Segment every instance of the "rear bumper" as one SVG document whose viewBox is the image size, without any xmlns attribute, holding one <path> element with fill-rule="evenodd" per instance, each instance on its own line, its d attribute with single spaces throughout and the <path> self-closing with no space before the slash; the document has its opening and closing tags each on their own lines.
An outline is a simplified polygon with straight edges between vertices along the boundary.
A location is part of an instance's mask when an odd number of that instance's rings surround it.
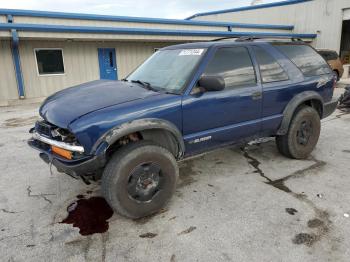
<svg viewBox="0 0 350 262">
<path fill-rule="evenodd" d="M 28 140 L 28 145 L 33 148 L 39 151 L 39 155 L 42 160 L 47 163 L 52 163 L 56 167 L 59 172 L 65 173 L 73 177 L 77 178 L 81 176 L 88 176 L 96 174 L 105 166 L 106 162 L 105 155 L 103 154 L 98 155 L 94 156 L 88 156 L 81 158 L 77 160 L 67 160 L 56 155 L 52 154 L 49 146 L 45 146 L 45 144 L 41 141 L 32 138 Z"/>
<path fill-rule="evenodd" d="M 321 118 L 325 118 L 329 116 L 336 110 L 338 103 L 338 99 L 333 98 L 330 102 L 324 103 L 323 112 L 323 117 Z"/>
</svg>

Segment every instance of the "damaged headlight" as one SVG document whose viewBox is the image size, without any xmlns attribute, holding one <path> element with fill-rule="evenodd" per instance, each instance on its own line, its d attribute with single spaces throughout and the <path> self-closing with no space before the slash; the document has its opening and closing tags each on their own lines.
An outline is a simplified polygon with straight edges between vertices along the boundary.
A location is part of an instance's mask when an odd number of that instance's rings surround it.
<svg viewBox="0 0 350 262">
<path fill-rule="evenodd" d="M 51 130 L 51 134 L 54 139 L 59 141 L 71 144 L 76 144 L 77 142 L 76 137 L 72 133 L 65 129 L 60 128 L 56 128 L 56 129 Z"/>
</svg>

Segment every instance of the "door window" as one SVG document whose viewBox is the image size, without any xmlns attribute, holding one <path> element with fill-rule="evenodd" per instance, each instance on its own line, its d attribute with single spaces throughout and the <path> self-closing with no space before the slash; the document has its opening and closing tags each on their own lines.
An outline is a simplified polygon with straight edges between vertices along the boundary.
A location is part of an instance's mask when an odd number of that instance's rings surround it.
<svg viewBox="0 0 350 262">
<path fill-rule="evenodd" d="M 255 72 L 249 53 L 247 49 L 243 47 L 225 47 L 217 50 L 214 56 L 208 65 L 203 75 L 210 76 L 214 76 L 218 75 L 222 77 L 225 81 L 226 89 L 231 89 L 243 87 L 248 86 L 256 85 L 256 77 Z"/>
<path fill-rule="evenodd" d="M 253 49 L 255 53 L 258 62 L 262 80 L 263 83 L 268 83 L 280 81 L 284 81 L 289 79 L 288 75 L 286 73 L 283 69 L 273 57 L 262 48 L 254 45 Z"/>
</svg>

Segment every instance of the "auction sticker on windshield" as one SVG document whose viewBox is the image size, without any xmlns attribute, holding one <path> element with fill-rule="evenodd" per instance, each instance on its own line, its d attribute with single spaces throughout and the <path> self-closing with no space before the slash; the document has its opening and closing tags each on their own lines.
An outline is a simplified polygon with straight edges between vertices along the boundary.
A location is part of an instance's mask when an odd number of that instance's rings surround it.
<svg viewBox="0 0 350 262">
<path fill-rule="evenodd" d="M 203 53 L 204 49 L 184 49 L 186 50 L 182 50 L 179 54 L 179 56 L 199 56 Z"/>
</svg>

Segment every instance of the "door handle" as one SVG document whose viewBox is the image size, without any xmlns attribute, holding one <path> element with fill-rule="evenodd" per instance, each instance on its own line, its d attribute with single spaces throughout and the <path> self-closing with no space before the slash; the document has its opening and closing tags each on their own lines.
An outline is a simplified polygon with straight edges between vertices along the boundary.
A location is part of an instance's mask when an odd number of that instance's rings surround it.
<svg viewBox="0 0 350 262">
<path fill-rule="evenodd" d="M 251 94 L 253 100 L 257 100 L 262 98 L 262 92 L 260 91 L 256 91 L 258 92 L 253 92 L 252 95 Z"/>
</svg>

